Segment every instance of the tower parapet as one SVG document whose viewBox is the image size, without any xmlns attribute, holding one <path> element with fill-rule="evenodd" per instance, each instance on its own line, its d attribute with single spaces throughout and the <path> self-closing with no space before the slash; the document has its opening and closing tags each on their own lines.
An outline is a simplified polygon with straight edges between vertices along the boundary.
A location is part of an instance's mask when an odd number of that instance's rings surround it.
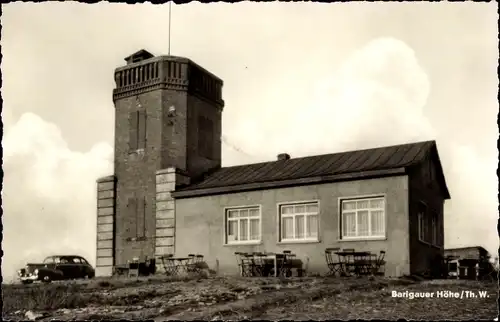
<svg viewBox="0 0 500 322">
<path fill-rule="evenodd" d="M 125 58 L 128 64 L 115 70 L 115 81 L 116 87 L 113 91 L 113 101 L 155 90 L 162 89 L 185 91 L 216 104 L 221 110 L 224 105 L 222 94 L 223 81 L 216 76 L 192 61 L 186 58 L 173 56 L 159 56 L 155 57 L 144 49 L 136 53 Z"/>
<path fill-rule="evenodd" d="M 114 167 L 116 182 L 114 193 L 113 265 L 124 265 L 133 258 L 150 259 L 174 251 L 175 241 L 175 201 L 169 195 L 176 185 L 199 176 L 221 166 L 221 147 L 222 113 L 224 102 L 222 98 L 222 80 L 187 58 L 171 56 L 155 56 L 144 49 L 125 58 L 126 64 L 115 69 L 114 76 L 116 87 L 113 91 L 113 99 L 115 107 L 115 140 Z"/>
</svg>

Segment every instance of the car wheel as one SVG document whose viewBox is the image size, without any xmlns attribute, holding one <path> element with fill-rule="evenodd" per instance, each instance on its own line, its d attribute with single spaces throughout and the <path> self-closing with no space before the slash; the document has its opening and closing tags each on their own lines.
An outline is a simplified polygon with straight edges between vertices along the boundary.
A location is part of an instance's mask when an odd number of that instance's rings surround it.
<svg viewBox="0 0 500 322">
<path fill-rule="evenodd" d="M 45 275 L 42 280 L 44 283 L 50 283 L 51 281 L 51 279 L 49 275 Z"/>
</svg>

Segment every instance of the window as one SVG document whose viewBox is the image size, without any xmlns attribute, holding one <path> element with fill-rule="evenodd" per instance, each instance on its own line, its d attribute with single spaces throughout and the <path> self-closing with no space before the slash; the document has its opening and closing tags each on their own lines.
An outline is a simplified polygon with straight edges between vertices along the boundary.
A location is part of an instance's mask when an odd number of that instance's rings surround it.
<svg viewBox="0 0 500 322">
<path fill-rule="evenodd" d="M 424 239 L 423 230 L 424 224 L 425 226 L 424 219 L 424 213 L 420 212 L 418 214 L 418 236 L 419 240 L 423 241 Z"/>
<path fill-rule="evenodd" d="M 128 199 L 128 206 L 127 204 L 128 211 L 128 221 L 129 225 L 127 231 L 127 238 L 141 238 L 145 236 L 145 208 L 146 202 L 144 197 L 140 198 L 132 197 Z"/>
<path fill-rule="evenodd" d="M 380 237 L 385 237 L 385 198 L 381 197 L 377 198 L 372 198 L 352 200 L 341 200 L 341 215 L 342 239 Z"/>
<path fill-rule="evenodd" d="M 426 220 L 427 208 L 425 204 L 421 203 L 420 203 L 418 207 L 418 237 L 420 241 L 426 241 L 426 227 L 427 225 Z"/>
<path fill-rule="evenodd" d="M 136 210 L 137 217 L 137 221 L 136 230 L 137 228 L 136 235 L 138 237 L 144 237 L 145 235 L 145 213 L 146 201 L 144 197 L 140 198 L 137 204 L 137 212 Z"/>
<path fill-rule="evenodd" d="M 302 203 L 281 205 L 279 209 L 280 221 L 280 241 L 318 240 L 318 228 L 319 206 L 319 202 L 313 202 L 309 203 Z"/>
<path fill-rule="evenodd" d="M 429 209 L 425 204 L 421 202 L 418 209 L 418 237 L 420 241 L 437 246 L 441 244 L 440 226 L 439 217 L 437 212 Z"/>
<path fill-rule="evenodd" d="M 260 207 L 256 206 L 255 207 L 235 208 L 226 210 L 226 244 L 233 244 L 253 242 L 259 242 L 261 238 L 260 228 L 260 222 L 261 218 Z"/>
<path fill-rule="evenodd" d="M 73 264 L 73 262 L 72 258 L 66 257 L 61 257 L 60 262 L 62 264 Z"/>
<path fill-rule="evenodd" d="M 438 213 L 434 212 L 432 214 L 431 224 L 432 240 L 432 244 L 434 245 L 438 245 L 438 233 L 437 218 L 437 214 Z"/>
<path fill-rule="evenodd" d="M 53 257 L 47 257 L 43 262 L 44 264 L 48 264 L 53 263 L 55 262 Z"/>
<path fill-rule="evenodd" d="M 146 141 L 146 120 L 147 116 L 145 110 L 140 110 L 129 113 L 129 148 L 131 152 L 138 150 L 144 149 Z"/>
</svg>

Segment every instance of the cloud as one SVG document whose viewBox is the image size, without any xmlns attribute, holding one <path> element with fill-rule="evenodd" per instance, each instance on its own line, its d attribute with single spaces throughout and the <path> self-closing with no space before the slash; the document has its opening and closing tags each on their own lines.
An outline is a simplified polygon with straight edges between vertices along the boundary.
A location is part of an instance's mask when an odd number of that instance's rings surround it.
<svg viewBox="0 0 500 322">
<path fill-rule="evenodd" d="M 257 108 L 253 114 L 240 122 L 239 130 L 231 133 L 240 146 L 247 151 L 254 151 L 257 158 L 274 158 L 275 153 L 290 152 L 294 157 L 349 149 L 368 148 L 377 145 L 395 144 L 413 141 L 432 139 L 437 135 L 423 114 L 423 110 L 429 95 L 430 83 L 426 73 L 419 64 L 414 51 L 402 41 L 392 38 L 376 38 L 353 53 L 338 67 L 326 66 L 328 77 L 317 80 L 312 86 L 312 95 L 304 102 L 294 102 L 284 97 L 281 105 L 265 112 Z M 253 134 L 250 138 L 244 128 L 253 130 Z M 260 145 L 266 140 L 266 146 Z"/>
<path fill-rule="evenodd" d="M 79 253 L 93 263 L 95 259 L 96 210 L 96 185 L 95 181 L 98 177 L 112 173 L 112 148 L 106 144 L 97 144 L 89 151 L 85 153 L 70 151 L 58 127 L 43 120 L 35 114 L 28 113 L 23 115 L 5 134 L 2 144 L 4 149 L 4 173 L 3 208 L 4 240 L 3 244 L 4 254 L 2 270 L 5 279 L 13 276 L 16 270 L 29 261 L 39 261 L 51 253 Z"/>
<path fill-rule="evenodd" d="M 304 111 L 310 121 L 318 124 L 314 132 L 314 141 L 319 143 L 314 149 L 323 152 L 346 149 L 369 148 L 377 145 L 396 144 L 403 142 L 431 139 L 435 134 L 431 126 L 423 116 L 422 111 L 428 99 L 430 86 L 429 80 L 425 72 L 419 64 L 413 50 L 402 41 L 391 38 L 379 38 L 371 41 L 353 54 L 336 70 L 332 70 L 332 77 L 318 83 L 315 99 L 310 108 Z M 304 118 L 298 117 L 296 123 L 304 122 Z"/>
</svg>

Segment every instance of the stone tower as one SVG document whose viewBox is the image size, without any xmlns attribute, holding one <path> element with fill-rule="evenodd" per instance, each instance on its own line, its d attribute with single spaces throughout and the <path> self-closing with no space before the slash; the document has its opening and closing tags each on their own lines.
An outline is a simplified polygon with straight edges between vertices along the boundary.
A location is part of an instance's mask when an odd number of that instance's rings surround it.
<svg viewBox="0 0 500 322">
<path fill-rule="evenodd" d="M 186 183 L 221 165 L 221 132 L 223 103 L 222 96 L 223 81 L 189 59 L 172 56 L 154 56 L 146 50 L 141 50 L 125 58 L 126 65 L 116 69 L 114 74 L 116 87 L 113 91 L 113 99 L 115 106 L 115 132 L 114 175 L 98 179 L 98 213 L 97 266 L 102 272 L 110 270 L 109 266 L 123 265 L 135 257 L 143 259 L 175 252 L 175 203 L 169 195 L 179 183 Z"/>
</svg>

